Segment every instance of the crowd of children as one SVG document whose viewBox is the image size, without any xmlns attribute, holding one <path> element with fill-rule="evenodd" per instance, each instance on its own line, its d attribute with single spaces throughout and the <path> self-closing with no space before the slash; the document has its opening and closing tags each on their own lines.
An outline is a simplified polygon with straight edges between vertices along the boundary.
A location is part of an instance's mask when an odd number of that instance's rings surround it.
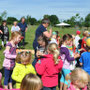
<svg viewBox="0 0 90 90">
<path fill-rule="evenodd" d="M 63 35 L 61 38 L 60 38 L 57 31 L 56 32 L 52 32 L 52 34 L 51 38 L 47 39 L 46 37 L 42 35 L 38 37 L 37 41 L 39 45 L 40 46 L 36 47 L 35 58 L 32 63 L 31 51 L 23 51 L 19 52 L 19 51 L 16 53 L 17 44 L 21 41 L 21 33 L 18 31 L 20 30 L 18 26 L 17 27 L 17 22 L 14 22 L 14 26 L 13 25 L 12 30 L 10 41 L 6 40 L 8 41 L 6 44 L 6 48 L 4 51 L 4 55 L 5 57 L 3 62 L 4 74 L 4 86 L 2 86 L 2 75 L 0 72 L 0 90 L 5 90 L 9 89 L 14 90 L 56 90 L 57 87 L 60 81 L 60 90 L 90 90 L 89 85 L 90 65 L 90 41 L 89 32 L 84 30 L 83 35 L 84 36 L 81 40 L 79 35 L 82 33 L 78 30 L 76 32 L 76 36 L 68 34 Z M 3 23 L 3 29 L 7 28 L 8 29 L 4 21 Z M 12 83 L 14 80 L 16 84 L 14 87 L 16 89 L 13 89 L 13 85 Z M 2 39 L 2 44 L 3 46 L 4 42 Z M 6 33 L 1 31 L 0 31 L 0 33 Z M 59 81 L 59 75 L 61 76 Z M 82 67 L 77 67 L 79 65 Z M 13 28 L 15 29 L 14 31 Z"/>
</svg>

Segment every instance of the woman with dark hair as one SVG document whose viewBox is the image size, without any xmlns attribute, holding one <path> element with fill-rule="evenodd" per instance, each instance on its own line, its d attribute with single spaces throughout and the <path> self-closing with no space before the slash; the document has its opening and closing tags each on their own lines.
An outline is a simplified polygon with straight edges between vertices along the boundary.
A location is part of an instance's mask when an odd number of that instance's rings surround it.
<svg viewBox="0 0 90 90">
<path fill-rule="evenodd" d="M 2 35 L 1 37 L 2 41 L 2 46 L 4 46 L 5 42 L 4 44 L 5 39 L 7 44 L 9 40 L 9 29 L 8 29 L 6 20 L 4 20 L 3 22 L 2 20 L 2 25 L 0 27 L 0 31 Z"/>
</svg>

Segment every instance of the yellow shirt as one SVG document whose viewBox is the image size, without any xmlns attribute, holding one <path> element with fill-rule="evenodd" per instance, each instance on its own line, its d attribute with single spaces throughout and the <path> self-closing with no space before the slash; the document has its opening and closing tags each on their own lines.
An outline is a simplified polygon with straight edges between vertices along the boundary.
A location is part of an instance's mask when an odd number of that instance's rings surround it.
<svg viewBox="0 0 90 90">
<path fill-rule="evenodd" d="M 12 74 L 12 79 L 16 81 L 16 88 L 19 89 L 20 87 L 20 85 L 22 81 L 25 76 L 26 75 L 30 73 L 36 74 L 36 72 L 33 66 L 32 65 L 32 64 L 25 65 L 17 63 L 16 64 Z"/>
</svg>

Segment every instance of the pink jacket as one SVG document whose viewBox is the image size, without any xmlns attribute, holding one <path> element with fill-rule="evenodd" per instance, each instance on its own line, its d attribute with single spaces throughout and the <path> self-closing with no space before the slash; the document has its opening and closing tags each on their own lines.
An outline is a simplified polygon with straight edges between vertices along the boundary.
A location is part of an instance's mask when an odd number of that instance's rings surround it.
<svg viewBox="0 0 90 90">
<path fill-rule="evenodd" d="M 62 70 L 63 64 L 62 60 L 60 58 L 59 64 L 54 65 L 56 64 L 54 64 L 53 55 L 47 54 L 49 55 L 45 55 L 44 58 L 41 59 L 41 63 L 39 63 L 37 62 L 35 66 L 36 70 L 39 75 L 41 75 L 42 83 L 43 81 L 43 86 L 50 87 L 57 86 L 58 84 L 58 73 Z"/>
<path fill-rule="evenodd" d="M 13 69 L 15 65 L 15 61 L 16 55 L 12 55 L 9 51 L 5 50 L 4 52 L 5 58 L 3 63 L 3 67 L 7 68 L 8 69 Z"/>
<path fill-rule="evenodd" d="M 70 86 L 68 89 L 69 90 L 75 90 L 75 89 L 71 83 Z M 87 85 L 86 87 L 81 90 L 87 90 Z"/>
</svg>

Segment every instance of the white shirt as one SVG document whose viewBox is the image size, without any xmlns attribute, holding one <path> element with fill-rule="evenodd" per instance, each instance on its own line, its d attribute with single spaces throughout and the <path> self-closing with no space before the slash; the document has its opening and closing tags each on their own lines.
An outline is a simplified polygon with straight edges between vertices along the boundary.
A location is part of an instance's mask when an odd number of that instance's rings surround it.
<svg viewBox="0 0 90 90">
<path fill-rule="evenodd" d="M 57 45 L 57 42 L 55 38 L 51 38 L 51 41 L 48 43 L 56 43 Z"/>
<path fill-rule="evenodd" d="M 12 32 L 19 31 L 20 30 L 19 26 L 12 26 L 11 30 Z"/>
<path fill-rule="evenodd" d="M 77 49 L 78 47 L 79 42 L 80 38 L 79 35 L 76 35 L 75 40 L 75 45 Z"/>
</svg>

